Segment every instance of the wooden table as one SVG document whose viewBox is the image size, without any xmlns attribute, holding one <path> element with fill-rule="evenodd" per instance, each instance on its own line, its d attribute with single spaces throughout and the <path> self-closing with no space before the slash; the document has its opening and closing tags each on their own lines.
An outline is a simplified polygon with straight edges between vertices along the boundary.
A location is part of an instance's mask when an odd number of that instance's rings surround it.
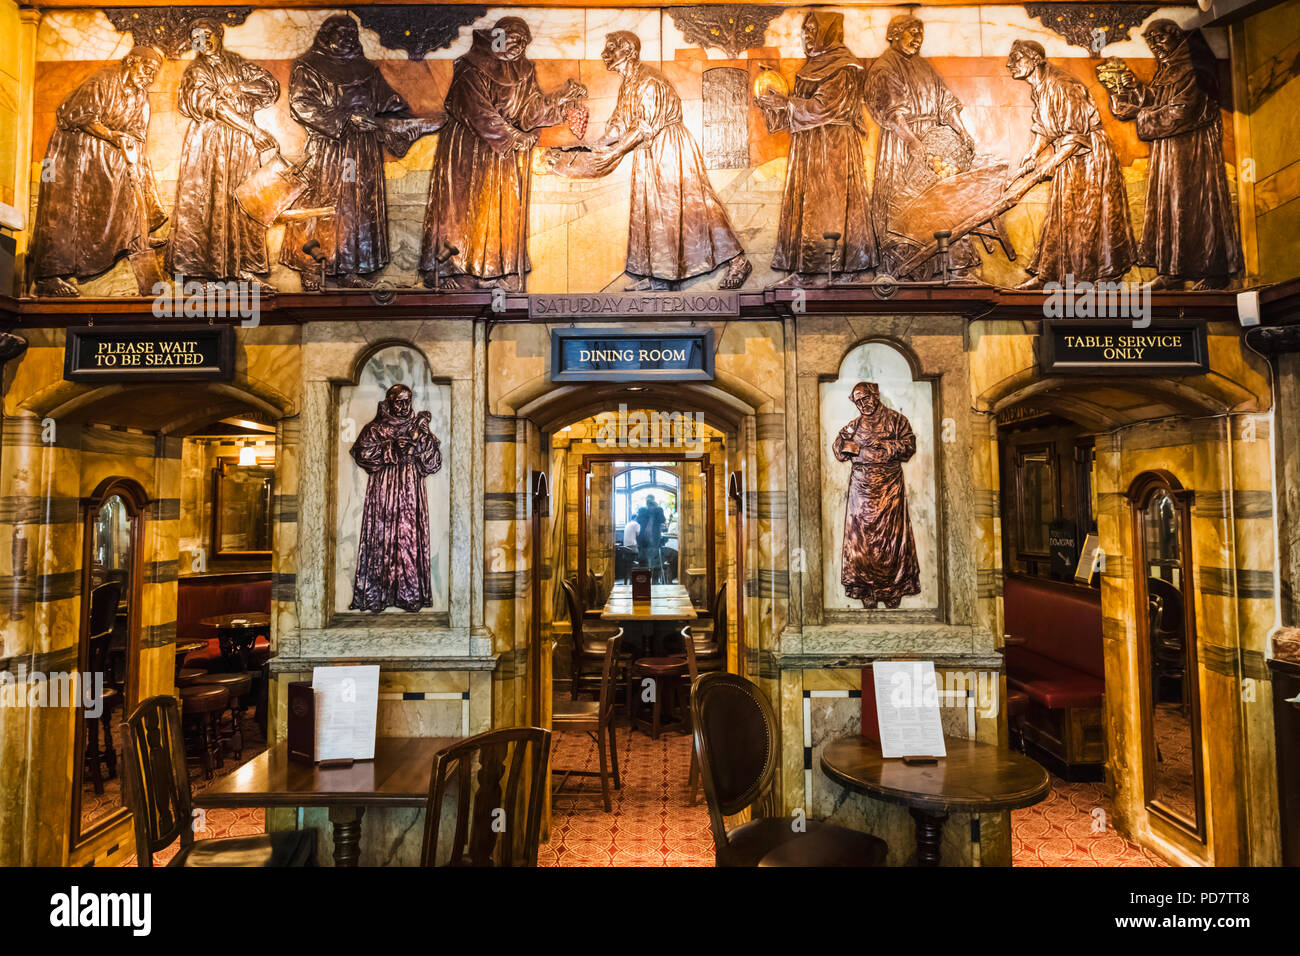
<svg viewBox="0 0 1300 956">
<path fill-rule="evenodd" d="M 258 612 L 240 612 L 231 614 L 219 615 L 201 619 L 199 623 L 216 629 L 221 653 L 228 669 L 248 670 L 251 652 L 259 632 L 265 632 L 270 626 L 270 614 Z"/>
<path fill-rule="evenodd" d="M 950 812 L 983 813 L 1024 808 L 1045 799 L 1051 787 L 1046 769 L 1030 759 L 1004 748 L 967 739 L 945 738 L 946 755 L 934 764 L 907 765 L 899 758 L 883 758 L 879 743 L 859 736 L 847 736 L 833 741 L 822 750 L 821 768 L 828 777 L 844 787 L 887 802 L 908 806 L 916 823 L 917 863 L 921 866 L 938 866 L 942 828 Z"/>
<path fill-rule="evenodd" d="M 635 624 L 641 632 L 652 631 L 655 624 L 695 621 L 698 616 L 688 592 L 684 586 L 679 584 L 666 584 L 652 585 L 650 602 L 635 603 L 632 598 L 632 585 L 624 583 L 615 585 L 611 591 L 601 615 L 601 619 L 619 624 L 626 629 Z M 655 655 L 660 656 L 660 648 L 656 648 Z"/>
<path fill-rule="evenodd" d="M 237 770 L 215 781 L 210 787 L 194 795 L 193 805 L 206 808 L 257 807 L 267 808 L 327 807 L 333 831 L 335 866 L 355 867 L 359 864 L 361 820 L 367 807 L 425 807 L 435 753 L 460 738 L 404 738 L 378 737 L 373 761 L 358 761 L 349 767 L 322 768 L 289 760 L 287 742 L 278 743 Z"/>
</svg>

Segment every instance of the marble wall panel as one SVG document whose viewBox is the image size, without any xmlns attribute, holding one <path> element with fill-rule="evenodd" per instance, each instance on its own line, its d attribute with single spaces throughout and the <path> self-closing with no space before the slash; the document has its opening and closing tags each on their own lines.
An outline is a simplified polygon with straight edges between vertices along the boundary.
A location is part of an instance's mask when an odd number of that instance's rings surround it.
<svg viewBox="0 0 1300 956">
<path fill-rule="evenodd" d="M 930 381 L 914 381 L 906 356 L 886 343 L 865 343 L 846 355 L 837 381 L 822 384 L 820 392 L 822 500 L 824 599 L 826 609 L 861 609 L 861 602 L 846 596 L 841 581 L 845 513 L 850 465 L 836 460 L 831 447 L 841 428 L 858 417 L 849 395 L 859 381 L 879 383 L 882 403 L 906 416 L 916 437 L 917 452 L 903 467 L 908 507 L 920 568 L 921 594 L 903 598 L 901 609 L 927 609 L 940 607 L 938 528 L 934 404 L 933 389 Z"/>
<path fill-rule="evenodd" d="M 446 612 L 449 606 L 450 528 L 450 472 L 448 465 L 451 440 L 451 386 L 434 382 L 429 366 L 421 352 L 406 346 L 394 346 L 378 351 L 366 362 L 357 385 L 342 387 L 339 398 L 339 435 L 336 463 L 336 518 L 333 607 L 336 612 L 347 612 L 351 602 L 362 513 L 369 476 L 350 457 L 351 446 L 366 424 L 374 418 L 388 388 L 396 384 L 406 384 L 413 390 L 413 410 L 431 412 L 430 430 L 440 439 L 444 466 L 423 481 L 429 509 L 430 564 L 433 612 Z M 380 614 L 407 614 L 396 608 L 390 608 Z"/>
</svg>

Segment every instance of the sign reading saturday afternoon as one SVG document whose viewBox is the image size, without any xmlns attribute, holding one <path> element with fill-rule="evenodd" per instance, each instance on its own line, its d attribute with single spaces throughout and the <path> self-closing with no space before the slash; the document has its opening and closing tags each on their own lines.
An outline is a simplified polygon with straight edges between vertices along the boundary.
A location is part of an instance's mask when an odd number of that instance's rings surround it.
<svg viewBox="0 0 1300 956">
<path fill-rule="evenodd" d="M 740 296 L 738 292 L 694 291 L 667 293 L 589 294 L 574 293 L 529 295 L 529 318 L 553 319 L 557 318 L 606 316 L 614 318 L 714 316 L 729 317 L 739 316 Z"/>
<path fill-rule="evenodd" d="M 197 325 L 193 326 L 79 327 L 67 329 L 64 377 L 68 381 L 104 383 L 146 380 L 160 382 L 195 381 L 231 381 L 234 370 L 234 333 L 230 325 Z"/>
<path fill-rule="evenodd" d="M 1140 373 L 1177 374 L 1202 374 L 1208 367 L 1206 331 L 1204 324 L 1183 324 L 1134 328 L 1131 323 L 1110 324 L 1098 322 L 1061 323 L 1044 321 L 1039 343 L 1041 368 L 1044 373 L 1065 374 L 1127 374 Z"/>
<path fill-rule="evenodd" d="M 638 333 L 611 332 L 600 329 L 573 329 L 558 329 L 552 332 L 551 380 L 561 382 L 706 381 L 714 378 L 713 329 L 692 329 L 685 331 Z"/>
</svg>

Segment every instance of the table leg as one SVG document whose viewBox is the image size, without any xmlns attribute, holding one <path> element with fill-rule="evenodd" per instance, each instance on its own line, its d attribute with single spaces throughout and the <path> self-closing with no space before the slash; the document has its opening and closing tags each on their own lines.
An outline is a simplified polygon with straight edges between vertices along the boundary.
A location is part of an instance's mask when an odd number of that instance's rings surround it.
<svg viewBox="0 0 1300 956">
<path fill-rule="evenodd" d="M 361 823 L 365 808 L 361 806 L 338 806 L 329 808 L 329 818 L 332 824 L 334 845 L 333 858 L 336 867 L 355 867 L 359 866 Z"/>
<path fill-rule="evenodd" d="M 911 807 L 910 812 L 916 823 L 917 866 L 926 867 L 938 866 L 940 861 L 940 848 L 943 829 L 948 814 L 928 811 Z"/>
</svg>

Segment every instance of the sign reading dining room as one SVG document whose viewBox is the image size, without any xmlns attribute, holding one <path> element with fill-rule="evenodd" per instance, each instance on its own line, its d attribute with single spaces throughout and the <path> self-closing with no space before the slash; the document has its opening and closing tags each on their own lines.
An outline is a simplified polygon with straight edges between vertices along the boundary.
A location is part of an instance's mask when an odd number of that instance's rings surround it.
<svg viewBox="0 0 1300 956">
<path fill-rule="evenodd" d="M 713 330 L 707 329 L 643 334 L 612 332 L 596 329 L 563 329 L 552 332 L 551 380 L 561 382 L 706 381 L 714 378 Z"/>
<path fill-rule="evenodd" d="M 68 328 L 66 337 L 64 378 L 69 381 L 104 383 L 146 380 L 160 382 L 195 381 L 231 381 L 234 369 L 234 331 L 229 325 L 157 326 Z"/>
<path fill-rule="evenodd" d="M 1137 329 L 1130 324 L 1105 324 L 1095 323 L 1045 323 L 1040 342 L 1040 362 L 1044 373 L 1069 374 L 1126 374 L 1148 372 L 1166 374 L 1200 374 L 1206 370 L 1208 360 L 1205 328 L 1203 324 L 1185 324 Z"/>
</svg>

